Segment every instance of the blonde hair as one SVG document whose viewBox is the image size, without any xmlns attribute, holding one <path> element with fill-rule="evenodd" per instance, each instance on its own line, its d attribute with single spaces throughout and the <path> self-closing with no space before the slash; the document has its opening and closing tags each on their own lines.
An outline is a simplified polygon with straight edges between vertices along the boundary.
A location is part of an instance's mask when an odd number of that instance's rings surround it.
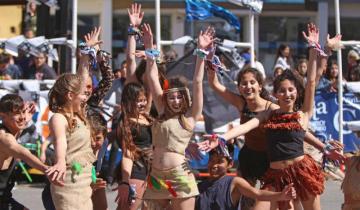
<svg viewBox="0 0 360 210">
<path fill-rule="evenodd" d="M 60 113 L 64 115 L 67 120 L 69 127 L 69 132 L 72 132 L 76 125 L 76 120 L 71 116 L 73 115 L 68 116 L 64 110 L 64 106 L 69 102 L 66 96 L 70 91 L 77 95 L 81 93 L 81 88 L 82 82 L 80 76 L 75 74 L 65 73 L 60 76 L 56 81 L 54 85 L 50 90 L 48 95 L 49 101 L 49 109 L 54 113 Z M 76 115 L 86 124 L 87 123 L 86 119 L 85 110 L 83 107 L 79 113 L 73 113 Z"/>
</svg>

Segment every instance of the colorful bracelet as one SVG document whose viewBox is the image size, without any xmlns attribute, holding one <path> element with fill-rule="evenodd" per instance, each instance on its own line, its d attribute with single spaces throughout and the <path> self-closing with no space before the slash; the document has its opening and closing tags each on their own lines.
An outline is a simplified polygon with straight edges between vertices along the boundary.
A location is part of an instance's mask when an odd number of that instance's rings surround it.
<svg viewBox="0 0 360 210">
<path fill-rule="evenodd" d="M 331 151 L 332 150 L 335 148 L 331 145 L 332 144 L 326 143 L 325 146 L 322 151 L 325 155 L 329 155 Z"/>
<path fill-rule="evenodd" d="M 322 49 L 320 44 L 313 42 L 314 43 L 309 43 L 308 46 L 308 48 L 312 48 L 316 50 L 319 54 L 320 56 L 327 57 L 328 57 L 332 54 L 328 53 L 328 54 Z"/>
<path fill-rule="evenodd" d="M 202 49 L 197 48 L 196 50 L 195 48 L 193 55 L 197 55 L 199 58 L 203 59 L 207 58 L 206 57 L 209 53 L 209 52 Z"/>
<path fill-rule="evenodd" d="M 128 28 L 128 35 L 139 35 L 141 32 L 139 28 L 135 26 L 130 25 Z"/>
<path fill-rule="evenodd" d="M 157 60 L 160 56 L 160 51 L 156 49 L 146 49 L 145 52 L 146 57 L 152 60 Z"/>
</svg>

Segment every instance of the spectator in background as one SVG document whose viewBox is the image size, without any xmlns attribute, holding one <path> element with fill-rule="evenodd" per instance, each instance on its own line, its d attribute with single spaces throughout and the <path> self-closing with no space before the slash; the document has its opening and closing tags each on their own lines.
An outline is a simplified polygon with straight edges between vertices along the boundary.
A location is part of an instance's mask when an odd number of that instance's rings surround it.
<svg viewBox="0 0 360 210">
<path fill-rule="evenodd" d="M 57 77 L 57 75 L 55 71 L 52 67 L 48 66 L 46 62 L 47 60 L 45 53 L 40 53 L 32 59 L 34 64 L 27 70 L 26 70 L 23 72 L 25 80 L 26 79 L 34 79 L 41 80 L 52 79 L 56 79 Z"/>
<path fill-rule="evenodd" d="M 290 48 L 289 46 L 285 44 L 281 44 L 278 49 L 277 52 L 275 63 L 275 66 L 280 65 L 281 65 L 283 70 L 286 69 L 292 69 L 293 63 L 293 61 L 291 55 Z"/>
<path fill-rule="evenodd" d="M 360 59 L 360 57 L 358 53 L 354 50 L 350 50 L 347 57 L 348 65 L 348 70 L 346 76 L 346 80 L 351 81 L 351 76 L 350 76 L 352 73 L 353 69 L 357 67 L 359 63 Z"/>
<path fill-rule="evenodd" d="M 309 62 L 305 59 L 299 59 L 299 62 L 298 60 L 296 71 L 304 78 L 306 77 L 307 69 L 307 62 Z"/>
<path fill-rule="evenodd" d="M 34 38 L 35 34 L 34 36 L 34 31 L 30 28 L 25 28 L 24 30 L 24 34 L 25 38 L 29 39 Z"/>
<path fill-rule="evenodd" d="M 330 86 L 328 90 L 328 91 L 333 92 L 337 92 L 338 88 L 338 77 L 339 71 L 337 62 L 335 60 L 331 60 L 330 62 L 330 66 L 329 64 L 325 74 L 325 78 L 330 81 Z"/>
<path fill-rule="evenodd" d="M 18 66 L 14 64 L 11 64 L 11 55 L 3 53 L 1 53 L 0 56 L 0 80 L 6 80 L 17 79 L 21 79 L 22 75 L 20 70 Z"/>
<path fill-rule="evenodd" d="M 29 1 L 26 8 L 26 12 L 24 16 L 24 24 L 25 28 L 28 28 L 32 30 L 34 35 L 35 33 L 36 35 L 37 25 L 37 6 L 35 1 Z"/>
<path fill-rule="evenodd" d="M 120 68 L 115 69 L 113 72 L 114 73 L 115 79 L 112 84 L 111 88 L 107 93 L 104 99 L 104 103 L 109 106 L 114 107 L 114 114 L 116 114 L 120 111 L 121 107 L 120 105 L 121 103 L 121 97 L 123 88 L 125 84 L 126 74 L 127 65 L 126 60 L 122 62 Z M 110 99 L 113 94 L 115 94 L 115 103 L 112 101 Z"/>
<path fill-rule="evenodd" d="M 164 56 L 164 61 L 168 62 L 172 62 L 176 61 L 176 60 L 178 57 L 178 55 L 174 49 L 171 49 L 167 51 Z"/>
<path fill-rule="evenodd" d="M 359 65 L 355 67 L 351 72 L 350 77 L 350 81 L 357 82 L 359 82 L 360 80 L 360 67 Z"/>
<path fill-rule="evenodd" d="M 274 72 L 273 74 L 274 80 L 283 73 L 285 69 L 284 69 L 283 65 L 279 64 L 277 64 L 277 66 L 276 64 L 274 68 Z"/>
</svg>

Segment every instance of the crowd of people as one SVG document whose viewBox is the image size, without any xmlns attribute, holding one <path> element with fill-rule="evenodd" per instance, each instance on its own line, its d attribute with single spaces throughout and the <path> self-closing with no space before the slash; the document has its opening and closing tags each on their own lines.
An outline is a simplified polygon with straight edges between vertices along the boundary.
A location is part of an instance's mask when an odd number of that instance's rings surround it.
<svg viewBox="0 0 360 210">
<path fill-rule="evenodd" d="M 31 166 L 44 172 L 48 180 L 43 191 L 42 200 L 46 210 L 108 209 L 105 188 L 107 184 L 116 183 L 118 193 L 116 200 L 119 209 L 172 209 L 176 210 L 201 209 L 260 209 L 292 209 L 321 210 L 320 196 L 324 191 L 324 175 L 320 165 L 309 155 L 304 152 L 304 141 L 319 150 L 327 159 L 341 164 L 346 161 L 349 168 L 343 186 L 345 197 L 344 210 L 359 208 L 358 194 L 360 189 L 354 185 L 360 159 L 356 155 L 348 160 L 341 154 L 342 146 L 337 141 L 323 142 L 315 137 L 309 128 L 309 121 L 313 113 L 315 90 L 321 88 L 326 91 L 337 92 L 338 65 L 328 58 L 340 46 L 341 34 L 328 39 L 323 49 L 319 44 L 319 29 L 313 24 L 309 24 L 303 35 L 308 48 L 308 58 L 299 59 L 295 68 L 289 46 L 285 45 L 280 46 L 275 63 L 272 95 L 267 91 L 264 70 L 254 67 L 246 65 L 239 72 L 236 81 L 239 93 L 232 92 L 218 79 L 225 67 L 219 62 L 216 54 L 215 29 L 209 26 L 199 33 L 194 53 L 196 60 L 190 91 L 186 79 L 180 76 L 170 77 L 166 76 L 166 62 L 171 58 L 162 58 L 162 53 L 156 46 L 150 25 L 142 22 L 144 15 L 140 5 L 135 3 L 128 9 L 129 21 L 126 59 L 117 70 L 112 71 L 109 53 L 100 49 L 100 28 L 96 28 L 85 36 L 85 44 L 79 46 L 78 69 L 76 74 L 67 73 L 57 76 L 54 70 L 46 65 L 46 54 L 34 58 L 32 70 L 23 70 L 15 65 L 9 55 L 0 54 L 2 79 L 57 79 L 48 94 L 49 108 L 53 114 L 49 120 L 50 134 L 42 144 L 40 160 L 16 142 L 30 120 L 34 110 L 34 104 L 25 102 L 17 94 L 7 94 L 0 99 L 0 115 L 2 122 L 0 129 L 0 162 L 2 167 L 0 172 L 0 209 L 27 209 L 13 198 L 11 192 L 14 185 L 13 172 L 17 159 L 22 159 Z M 228 103 L 234 106 L 239 112 L 241 124 L 224 133 L 204 135 L 204 141 L 192 142 L 195 124 L 202 119 L 204 99 L 203 82 L 205 75 L 211 88 Z M 209 152 L 208 171 L 210 177 L 198 183 L 187 159 L 201 159 L 201 152 Z M 239 153 L 237 176 L 228 176 L 227 172 L 234 165 L 233 156 L 228 150 L 229 142 L 244 134 L 245 142 Z M 359 79 L 358 54 L 352 50 L 349 54 L 350 67 L 346 75 L 347 82 Z M 101 150 L 111 144 L 109 173 L 105 176 L 100 175 L 102 157 Z M 103 104 L 114 107 L 110 131 L 101 108 Z M 113 160 L 119 148 L 122 152 L 121 163 L 116 167 Z M 93 68 L 100 69 L 101 80 L 95 85 Z M 140 39 L 146 50 L 139 53 L 135 48 Z M 109 99 L 115 95 L 115 102 Z"/>
</svg>

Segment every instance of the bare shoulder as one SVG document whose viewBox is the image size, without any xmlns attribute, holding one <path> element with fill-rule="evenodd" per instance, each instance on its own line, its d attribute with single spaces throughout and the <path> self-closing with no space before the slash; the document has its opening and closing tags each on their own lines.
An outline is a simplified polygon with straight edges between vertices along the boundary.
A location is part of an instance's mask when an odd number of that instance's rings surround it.
<svg viewBox="0 0 360 210">
<path fill-rule="evenodd" d="M 3 152 L 6 146 L 10 146 L 14 144 L 15 143 L 17 143 L 15 137 L 11 134 L 7 133 L 3 130 L 0 130 L 0 151 L 3 150 Z"/>
<path fill-rule="evenodd" d="M 274 110 L 279 109 L 279 106 L 276 104 L 272 102 L 269 103 L 271 103 L 269 107 L 269 110 L 273 111 Z"/>
<path fill-rule="evenodd" d="M 49 124 L 52 125 L 67 125 L 67 121 L 64 115 L 63 115 L 59 113 L 55 113 L 51 118 L 49 121 Z"/>
</svg>

